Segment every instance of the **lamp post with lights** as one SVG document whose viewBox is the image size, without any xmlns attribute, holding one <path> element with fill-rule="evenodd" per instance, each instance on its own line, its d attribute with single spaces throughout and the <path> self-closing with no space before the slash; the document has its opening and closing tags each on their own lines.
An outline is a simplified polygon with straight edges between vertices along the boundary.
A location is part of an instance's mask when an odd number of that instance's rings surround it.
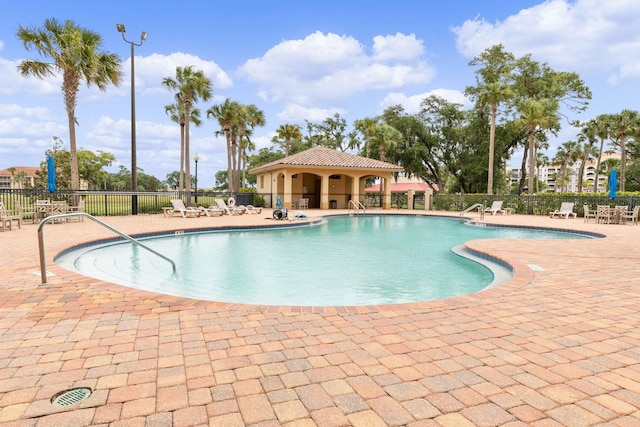
<svg viewBox="0 0 640 427">
<path fill-rule="evenodd" d="M 136 129 L 135 106 L 135 76 L 134 53 L 134 46 L 141 46 L 147 37 L 147 32 L 143 31 L 141 34 L 139 43 L 137 43 L 130 41 L 125 38 L 125 32 L 126 32 L 124 24 L 116 24 L 117 30 L 122 36 L 123 40 L 131 45 L 131 167 L 132 189 L 132 215 L 138 215 L 138 208 L 137 191 L 137 167 L 136 144 Z"/>
</svg>

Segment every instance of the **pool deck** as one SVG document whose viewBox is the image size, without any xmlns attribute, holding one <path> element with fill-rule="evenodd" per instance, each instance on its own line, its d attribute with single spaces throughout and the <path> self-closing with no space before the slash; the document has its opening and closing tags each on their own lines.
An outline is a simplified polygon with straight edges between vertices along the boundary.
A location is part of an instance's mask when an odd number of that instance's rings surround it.
<svg viewBox="0 0 640 427">
<path fill-rule="evenodd" d="M 572 240 L 479 240 L 466 243 L 473 249 L 501 259 L 515 268 L 514 278 L 507 283 L 473 295 L 419 303 L 358 307 L 276 307 L 205 302 L 138 291 L 76 275 L 51 263 L 61 250 L 85 241 L 112 237 L 113 233 L 89 221 L 44 226 L 49 284 L 41 287 L 36 224 L 0 234 L 0 425 L 5 426 L 323 426 L 640 426 L 640 226 L 584 223 L 582 219 L 552 219 L 542 216 L 486 216 L 481 223 L 572 229 L 605 234 L 606 239 Z M 258 215 L 168 219 L 158 215 L 100 218 L 116 228 L 131 234 L 169 230 L 240 225 L 274 225 L 269 209 Z M 76 387 L 91 387 L 91 397 L 72 406 L 55 407 L 50 401 L 57 393 Z M 309 215 L 333 214 L 341 211 L 308 211 Z M 418 262 L 423 255 L 406 250 L 411 259 Z M 292 280 L 292 286 L 304 286 L 303 280 Z"/>
</svg>

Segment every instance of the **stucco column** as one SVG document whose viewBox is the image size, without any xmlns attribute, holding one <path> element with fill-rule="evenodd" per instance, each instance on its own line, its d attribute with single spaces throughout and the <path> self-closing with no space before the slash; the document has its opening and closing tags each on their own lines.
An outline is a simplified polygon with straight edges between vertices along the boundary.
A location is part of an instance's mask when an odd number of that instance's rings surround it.
<svg viewBox="0 0 640 427">
<path fill-rule="evenodd" d="M 292 175 L 289 171 L 285 171 L 284 176 L 284 187 L 283 202 L 283 206 L 287 208 L 292 208 Z"/>
<path fill-rule="evenodd" d="M 352 186 L 351 190 L 352 200 L 359 202 L 363 204 L 364 204 L 364 200 L 360 200 L 360 176 L 356 175 L 356 176 L 352 177 Z"/>
<path fill-rule="evenodd" d="M 414 204 L 415 190 L 413 189 L 408 189 L 407 198 L 407 207 L 409 210 L 413 209 Z"/>
<path fill-rule="evenodd" d="M 430 210 L 431 208 L 431 200 L 433 196 L 433 191 L 432 189 L 429 189 L 425 190 L 425 197 L 424 195 L 425 203 L 424 209 L 426 210 Z"/>
<path fill-rule="evenodd" d="M 383 209 L 391 209 L 391 175 L 389 174 L 380 178 L 384 179 L 384 191 L 382 205 Z"/>
<path fill-rule="evenodd" d="M 329 209 L 329 175 L 322 175 L 321 188 L 321 192 L 320 209 L 325 209 L 323 210 Z"/>
</svg>

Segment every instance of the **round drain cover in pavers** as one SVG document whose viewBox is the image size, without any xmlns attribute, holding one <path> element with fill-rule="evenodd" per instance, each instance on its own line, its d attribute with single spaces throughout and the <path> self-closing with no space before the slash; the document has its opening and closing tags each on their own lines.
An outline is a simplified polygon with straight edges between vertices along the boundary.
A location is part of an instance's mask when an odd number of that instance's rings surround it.
<svg viewBox="0 0 640 427">
<path fill-rule="evenodd" d="M 54 406 L 64 407 L 73 405 L 81 402 L 88 398 L 91 395 L 92 391 L 90 388 L 84 387 L 80 387 L 60 392 L 53 397 L 51 401 Z"/>
</svg>

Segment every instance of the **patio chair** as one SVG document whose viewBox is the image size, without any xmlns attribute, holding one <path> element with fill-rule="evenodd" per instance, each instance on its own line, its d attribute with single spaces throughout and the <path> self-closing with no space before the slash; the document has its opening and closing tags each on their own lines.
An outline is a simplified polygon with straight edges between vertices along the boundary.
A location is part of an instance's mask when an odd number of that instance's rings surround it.
<svg viewBox="0 0 640 427">
<path fill-rule="evenodd" d="M 596 212 L 592 210 L 591 211 L 586 203 L 583 207 L 584 215 L 584 221 L 585 223 L 589 221 L 589 219 L 593 218 L 595 222 L 596 218 Z"/>
<path fill-rule="evenodd" d="M 505 215 L 506 211 L 502 209 L 503 201 L 493 201 L 491 207 L 486 208 L 483 212 L 491 212 L 492 216 L 499 212 L 503 215 Z"/>
<path fill-rule="evenodd" d="M 298 202 L 298 209 L 302 210 L 307 209 L 308 209 L 309 199 L 310 198 L 300 198 Z"/>
<path fill-rule="evenodd" d="M 14 221 L 17 222 L 18 228 L 21 229 L 21 219 L 19 214 L 16 214 L 12 211 L 5 209 L 3 202 L 0 202 L 0 222 L 2 223 L 2 227 L 3 233 L 7 229 L 12 230 Z"/>
<path fill-rule="evenodd" d="M 66 214 L 68 210 L 68 205 L 66 201 L 52 201 L 50 210 L 47 216 L 53 216 L 57 215 Z M 67 222 L 67 218 L 59 218 L 51 221 L 52 223 L 56 223 Z"/>
<path fill-rule="evenodd" d="M 15 203 L 16 210 L 20 218 L 20 223 L 24 222 L 29 221 L 34 224 L 37 222 L 37 218 L 36 213 L 34 208 L 29 208 L 23 207 L 19 200 L 16 200 Z"/>
<path fill-rule="evenodd" d="M 572 202 L 563 202 L 561 205 L 560 209 L 552 212 L 550 212 L 550 217 L 553 218 L 557 217 L 560 218 L 568 219 L 571 215 L 575 218 L 577 217 L 577 213 L 573 212 L 574 203 Z"/>
<path fill-rule="evenodd" d="M 622 214 L 621 217 L 623 222 L 631 221 L 634 225 L 638 225 L 639 216 L 640 212 L 640 205 L 634 207 L 633 211 L 628 211 Z"/>
<path fill-rule="evenodd" d="M 190 218 L 199 216 L 199 211 L 192 207 L 186 207 L 181 199 L 172 199 L 171 201 L 173 208 L 173 214 L 179 213 L 183 218 Z"/>
<path fill-rule="evenodd" d="M 597 205 L 596 212 L 596 223 L 610 223 L 612 219 L 612 211 L 610 206 L 606 205 Z"/>
<path fill-rule="evenodd" d="M 67 212 L 70 213 L 80 213 L 84 212 L 85 201 L 84 200 L 80 200 L 77 206 L 71 206 L 69 207 Z M 67 218 L 68 221 L 74 221 L 83 222 L 84 218 L 83 216 L 79 216 L 75 217 Z"/>
</svg>

